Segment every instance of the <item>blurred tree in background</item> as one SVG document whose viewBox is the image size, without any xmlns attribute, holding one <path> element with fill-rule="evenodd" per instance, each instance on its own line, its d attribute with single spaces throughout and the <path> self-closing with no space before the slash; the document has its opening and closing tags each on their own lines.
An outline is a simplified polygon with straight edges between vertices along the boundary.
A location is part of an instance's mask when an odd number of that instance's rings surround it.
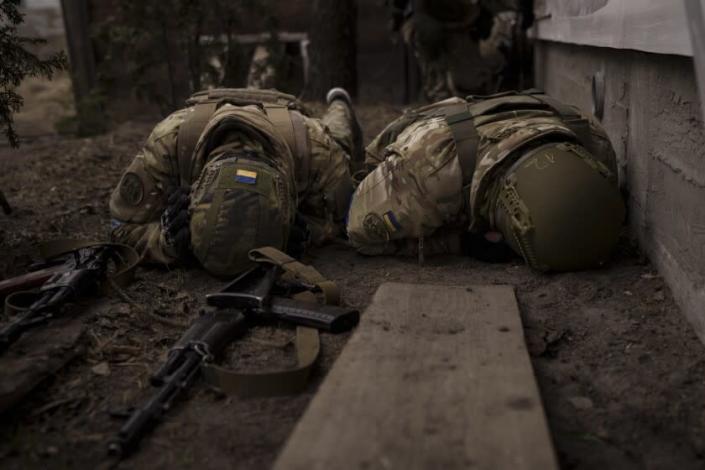
<svg viewBox="0 0 705 470">
<path fill-rule="evenodd" d="M 235 39 L 240 28 L 254 19 L 266 17 L 268 10 L 268 1 L 258 0 L 120 0 L 114 14 L 95 29 L 101 62 L 99 66 L 100 78 L 106 89 L 114 89 L 116 77 L 122 77 L 139 98 L 157 104 L 165 113 L 181 106 L 184 99 L 194 91 L 211 86 L 233 86 L 244 81 L 249 63 L 249 55 L 244 52 Z"/>
<path fill-rule="evenodd" d="M 17 28 L 23 21 L 23 17 L 19 10 L 20 0 L 0 0 L 0 129 L 6 136 L 11 146 L 15 147 L 19 145 L 19 139 L 13 126 L 13 114 L 19 111 L 23 104 L 23 98 L 14 91 L 25 77 L 43 76 L 51 80 L 56 71 L 63 69 L 67 66 L 66 56 L 62 51 L 45 59 L 41 59 L 29 51 L 29 47 L 44 43 L 44 39 L 23 37 L 18 35 Z"/>
<path fill-rule="evenodd" d="M 310 99 L 321 99 L 330 88 L 337 86 L 345 87 L 354 97 L 357 93 L 357 0 L 313 0 L 313 10 L 312 15 L 316 23 L 311 27 L 310 34 L 311 42 L 309 47 L 311 60 L 311 68 L 305 96 Z"/>
</svg>

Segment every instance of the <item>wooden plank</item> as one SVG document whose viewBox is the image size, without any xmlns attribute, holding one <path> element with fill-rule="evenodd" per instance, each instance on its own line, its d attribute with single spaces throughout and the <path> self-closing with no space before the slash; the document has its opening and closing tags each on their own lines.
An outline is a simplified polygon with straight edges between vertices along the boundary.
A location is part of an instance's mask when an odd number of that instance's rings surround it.
<svg viewBox="0 0 705 470">
<path fill-rule="evenodd" d="M 291 436 L 275 465 L 274 469 L 361 469 L 384 468 L 397 469 L 462 468 L 485 469 L 556 469 L 557 465 L 539 395 L 524 341 L 522 328 L 513 288 L 509 286 L 483 286 L 457 287 L 387 283 L 379 288 L 359 327 L 338 359 Z"/>
<path fill-rule="evenodd" d="M 77 346 L 86 326 L 81 320 L 69 317 L 56 319 L 27 332 L 13 344 L 9 348 L 0 358 L 0 414 L 10 409 L 18 403 L 38 385 L 62 368 L 82 351 Z"/>
</svg>

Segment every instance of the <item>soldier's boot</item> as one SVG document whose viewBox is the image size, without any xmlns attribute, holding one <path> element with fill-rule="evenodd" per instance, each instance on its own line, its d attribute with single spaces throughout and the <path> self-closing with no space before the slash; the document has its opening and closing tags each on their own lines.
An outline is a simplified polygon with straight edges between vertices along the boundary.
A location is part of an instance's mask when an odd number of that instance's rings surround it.
<svg viewBox="0 0 705 470">
<path fill-rule="evenodd" d="M 351 171 L 354 172 L 363 166 L 364 158 L 363 138 L 362 131 L 355 113 L 351 97 L 345 89 L 338 87 L 330 89 L 326 96 L 326 101 L 329 106 L 325 115 L 323 116 L 322 121 L 328 128 L 335 139 L 348 153 L 350 157 Z"/>
</svg>

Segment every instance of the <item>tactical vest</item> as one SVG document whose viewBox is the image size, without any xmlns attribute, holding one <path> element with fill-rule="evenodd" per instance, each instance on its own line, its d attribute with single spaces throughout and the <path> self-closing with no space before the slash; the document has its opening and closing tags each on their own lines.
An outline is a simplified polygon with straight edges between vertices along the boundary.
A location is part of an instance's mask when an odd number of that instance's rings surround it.
<svg viewBox="0 0 705 470">
<path fill-rule="evenodd" d="M 308 177 L 309 167 L 309 148 L 308 135 L 303 116 L 311 115 L 306 108 L 295 96 L 273 90 L 221 88 L 197 92 L 186 101 L 186 105 L 195 107 L 179 128 L 177 140 L 179 168 L 190 169 L 193 153 L 200 137 L 215 111 L 222 105 L 227 103 L 237 106 L 256 105 L 264 111 L 276 130 L 285 141 L 297 161 L 296 170 L 297 187 L 304 187 Z M 182 186 L 189 186 L 192 180 L 192 174 L 180 174 Z M 184 173 L 191 171 L 186 169 Z"/>
<path fill-rule="evenodd" d="M 526 109 L 550 111 L 559 117 L 565 126 L 575 134 L 580 144 L 594 153 L 593 144 L 589 121 L 573 106 L 566 105 L 536 89 L 532 89 L 521 92 L 511 91 L 488 96 L 468 96 L 465 100 L 453 98 L 412 110 L 407 112 L 399 119 L 385 129 L 379 139 L 385 147 L 394 142 L 407 127 L 420 120 L 436 117 L 443 117 L 449 126 L 455 143 L 463 179 L 463 186 L 467 187 L 472 183 L 477 163 L 480 138 L 475 125 L 475 119 L 483 116 Z"/>
</svg>

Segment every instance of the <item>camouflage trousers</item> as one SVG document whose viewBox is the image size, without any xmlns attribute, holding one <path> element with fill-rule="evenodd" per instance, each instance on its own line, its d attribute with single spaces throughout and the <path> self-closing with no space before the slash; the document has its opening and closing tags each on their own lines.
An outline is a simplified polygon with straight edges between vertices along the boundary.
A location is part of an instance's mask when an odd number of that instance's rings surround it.
<svg viewBox="0 0 705 470">
<path fill-rule="evenodd" d="M 345 151 L 350 161 L 354 160 L 355 156 L 361 154 L 362 150 L 362 144 L 359 127 L 359 123 L 351 108 L 343 102 L 339 100 L 334 100 L 329 106 L 321 119 L 322 124 L 327 128 L 331 136 Z"/>
</svg>

